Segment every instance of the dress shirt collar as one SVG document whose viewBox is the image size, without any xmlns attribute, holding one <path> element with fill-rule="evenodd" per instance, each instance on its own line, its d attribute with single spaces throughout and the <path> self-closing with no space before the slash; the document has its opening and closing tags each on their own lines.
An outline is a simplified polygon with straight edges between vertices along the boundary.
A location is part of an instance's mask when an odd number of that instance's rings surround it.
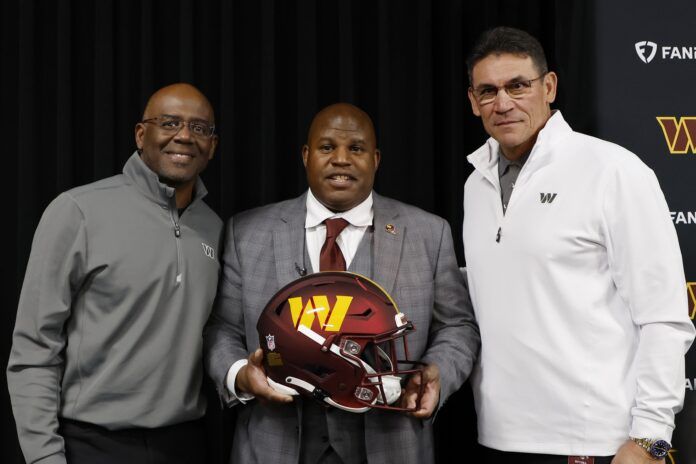
<svg viewBox="0 0 696 464">
<path fill-rule="evenodd" d="M 373 212 L 373 200 L 372 193 L 362 202 L 353 208 L 345 212 L 335 213 L 331 211 L 318 201 L 309 188 L 306 203 L 307 212 L 305 223 L 305 228 L 310 228 L 315 227 L 323 223 L 323 221 L 329 218 L 343 218 L 349 222 L 351 226 L 360 227 L 372 225 L 374 213 Z"/>
</svg>

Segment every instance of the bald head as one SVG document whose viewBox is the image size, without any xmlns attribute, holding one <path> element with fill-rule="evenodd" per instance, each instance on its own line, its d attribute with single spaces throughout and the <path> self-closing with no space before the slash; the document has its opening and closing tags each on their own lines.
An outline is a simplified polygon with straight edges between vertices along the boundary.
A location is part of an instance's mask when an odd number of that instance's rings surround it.
<svg viewBox="0 0 696 464">
<path fill-rule="evenodd" d="M 214 123 L 214 112 L 212 106 L 206 96 L 191 84 L 185 83 L 176 83 L 164 87 L 156 91 L 149 99 L 145 107 L 143 114 L 143 120 L 159 116 L 160 107 L 162 106 L 162 102 L 173 99 L 192 103 L 197 106 L 201 113 L 209 115 L 205 119 L 211 123 Z"/>
<path fill-rule="evenodd" d="M 376 147 L 376 138 L 373 123 L 369 115 L 361 109 L 349 103 L 337 103 L 328 106 L 317 113 L 313 119 L 309 129 L 307 143 L 309 143 L 315 133 L 328 127 L 334 127 L 340 130 L 348 130 L 361 131 L 367 139 L 368 137 L 372 145 Z"/>
<path fill-rule="evenodd" d="M 326 107 L 315 116 L 310 127 L 307 141 L 302 153 L 309 186 L 312 193 L 327 208 L 336 212 L 350 210 L 365 200 L 371 193 L 375 175 L 380 159 L 380 153 L 376 146 L 375 131 L 370 117 L 361 109 L 346 103 L 338 103 Z"/>
</svg>

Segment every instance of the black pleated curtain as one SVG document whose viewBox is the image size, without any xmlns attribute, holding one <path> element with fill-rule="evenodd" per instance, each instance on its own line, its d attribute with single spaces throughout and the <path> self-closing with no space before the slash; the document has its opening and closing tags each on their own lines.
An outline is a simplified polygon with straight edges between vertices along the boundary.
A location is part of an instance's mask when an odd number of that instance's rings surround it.
<svg viewBox="0 0 696 464">
<path fill-rule="evenodd" d="M 5 302 L 0 327 L 0 362 L 6 367 L 18 296 L 35 227 L 45 206 L 61 191 L 118 173 L 134 149 L 133 128 L 150 93 L 162 86 L 179 80 L 194 83 L 209 97 L 215 109 L 221 144 L 203 176 L 210 193 L 206 201 L 225 219 L 237 211 L 298 195 L 307 187 L 299 153 L 312 117 L 323 106 L 343 100 L 361 106 L 373 117 L 383 158 L 375 188 L 381 193 L 414 204 L 450 220 L 461 265 L 461 200 L 463 184 L 471 170 L 465 157 L 486 139 L 479 120 L 472 115 L 466 93 L 468 83 L 464 59 L 475 38 L 485 29 L 499 24 L 521 27 L 536 35 L 546 48 L 550 66 L 560 74 L 558 107 L 577 130 L 593 132 L 593 9 L 591 1 L 491 1 L 475 3 L 462 1 L 372 0 L 223 1 L 101 0 L 93 2 L 23 0 L 3 3 L 0 12 L 1 85 L 5 211 L 10 211 L 8 253 L 3 269 Z M 440 412 L 436 423 L 438 456 L 444 461 L 447 452 L 475 444 L 475 419 L 467 387 Z M 0 454 L 3 463 L 22 463 L 4 379 L 0 384 L 0 415 L 4 424 Z M 230 440 L 230 416 L 217 410 L 217 401 L 210 401 L 211 462 L 223 462 Z"/>
</svg>

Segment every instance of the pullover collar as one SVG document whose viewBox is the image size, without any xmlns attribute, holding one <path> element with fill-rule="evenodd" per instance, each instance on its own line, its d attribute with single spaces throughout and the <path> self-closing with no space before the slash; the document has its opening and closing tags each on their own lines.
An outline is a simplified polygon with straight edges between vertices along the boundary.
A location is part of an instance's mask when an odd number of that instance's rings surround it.
<svg viewBox="0 0 696 464">
<path fill-rule="evenodd" d="M 170 202 L 175 202 L 175 189 L 161 182 L 160 181 L 157 174 L 150 169 L 142 160 L 137 150 L 127 161 L 123 169 L 123 173 L 136 187 L 142 194 L 156 203 L 163 206 L 170 206 Z M 199 176 L 194 189 L 194 195 L 190 204 L 205 197 L 208 192 Z"/>
<path fill-rule="evenodd" d="M 551 116 L 539 133 L 536 142 L 529 154 L 523 170 L 520 175 L 526 177 L 552 161 L 553 156 L 563 156 L 562 151 L 552 149 L 573 131 L 563 117 L 559 110 L 554 110 Z M 496 185 L 498 176 L 499 143 L 491 137 L 485 144 L 467 157 L 468 161 L 486 178 Z"/>
</svg>

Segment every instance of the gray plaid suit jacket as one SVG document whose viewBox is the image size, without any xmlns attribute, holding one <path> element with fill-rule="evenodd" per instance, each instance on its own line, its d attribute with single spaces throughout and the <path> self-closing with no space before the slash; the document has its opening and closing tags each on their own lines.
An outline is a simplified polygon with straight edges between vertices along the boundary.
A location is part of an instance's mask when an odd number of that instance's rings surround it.
<svg viewBox="0 0 696 464">
<path fill-rule="evenodd" d="M 478 352 L 480 337 L 462 275 L 457 266 L 450 228 L 445 220 L 417 208 L 373 193 L 373 279 L 394 297 L 399 307 L 417 327 L 408 339 L 411 358 L 438 365 L 441 376 L 440 406 L 466 381 Z M 240 213 L 229 220 L 226 231 L 223 272 L 214 309 L 204 337 L 206 367 L 225 403 L 235 405 L 224 384 L 227 371 L 235 361 L 245 358 L 259 346 L 256 324 L 259 315 L 270 298 L 283 286 L 299 277 L 295 263 L 304 263 L 306 199 L 306 194 L 297 198 Z M 262 404 L 255 400 L 240 406 L 230 463 L 297 464 L 299 457 L 302 406 L 300 399 L 291 404 Z M 432 420 L 423 421 L 390 411 L 373 410 L 365 414 L 364 427 L 365 448 L 369 463 L 427 464 L 433 461 Z M 395 235 L 386 231 L 386 224 L 394 225 Z"/>
</svg>

